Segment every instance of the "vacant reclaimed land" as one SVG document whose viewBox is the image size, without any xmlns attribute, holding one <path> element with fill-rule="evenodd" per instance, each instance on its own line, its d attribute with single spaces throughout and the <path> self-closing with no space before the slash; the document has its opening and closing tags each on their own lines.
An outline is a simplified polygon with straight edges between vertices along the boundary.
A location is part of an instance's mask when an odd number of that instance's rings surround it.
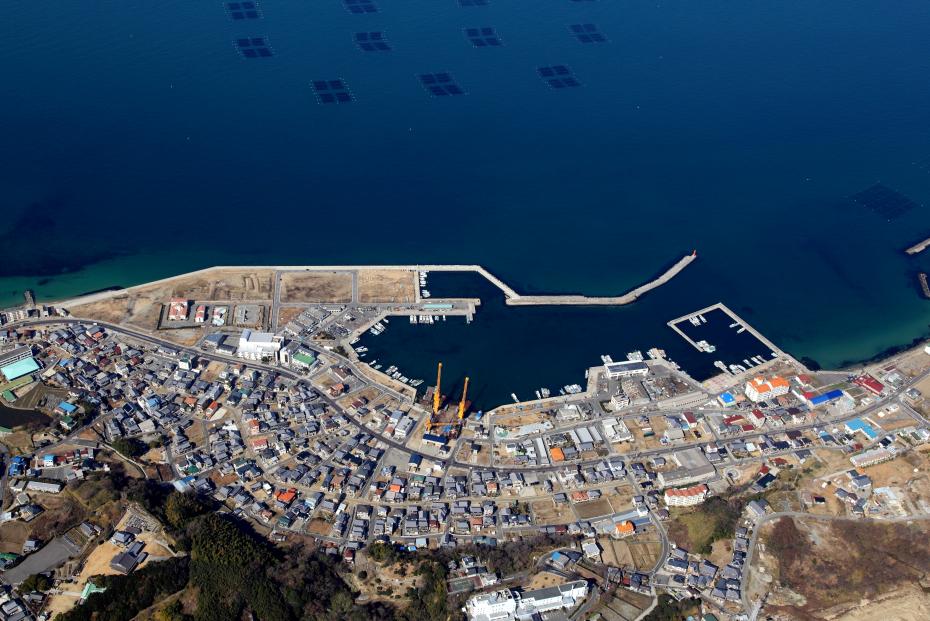
<svg viewBox="0 0 930 621">
<path fill-rule="evenodd" d="M 352 301 L 352 274 L 348 272 L 293 271 L 280 273 L 280 297 L 282 303 L 348 303 Z"/>
<path fill-rule="evenodd" d="M 222 302 L 239 301 L 271 301 L 273 271 L 269 269 L 213 269 L 136 287 L 107 296 L 90 296 L 88 301 L 82 303 L 80 299 L 67 307 L 73 316 L 127 325 L 145 330 L 155 330 L 164 305 L 172 298 Z"/>
<path fill-rule="evenodd" d="M 366 303 L 380 302 L 385 303 L 411 303 L 415 301 L 417 292 L 417 285 L 415 272 L 408 270 L 386 269 L 381 270 L 373 269 L 371 270 L 360 270 L 358 276 L 359 302 Z"/>
</svg>

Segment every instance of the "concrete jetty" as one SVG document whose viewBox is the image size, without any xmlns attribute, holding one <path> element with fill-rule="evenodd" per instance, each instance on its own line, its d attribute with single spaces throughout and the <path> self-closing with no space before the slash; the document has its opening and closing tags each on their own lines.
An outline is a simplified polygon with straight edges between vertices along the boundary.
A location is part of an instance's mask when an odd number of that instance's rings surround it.
<svg viewBox="0 0 930 621">
<path fill-rule="evenodd" d="M 921 252 L 927 248 L 930 244 L 930 238 L 928 238 L 906 249 L 906 254 L 912 255 L 917 254 Z"/>
<path fill-rule="evenodd" d="M 649 291 L 667 283 L 698 257 L 695 252 L 684 257 L 664 273 L 655 279 L 638 287 L 627 293 L 620 296 L 607 296 L 603 297 L 578 295 L 520 295 L 502 283 L 498 284 L 495 279 L 486 274 L 484 275 L 505 292 L 507 305 L 623 305 L 630 304 Z"/>
</svg>

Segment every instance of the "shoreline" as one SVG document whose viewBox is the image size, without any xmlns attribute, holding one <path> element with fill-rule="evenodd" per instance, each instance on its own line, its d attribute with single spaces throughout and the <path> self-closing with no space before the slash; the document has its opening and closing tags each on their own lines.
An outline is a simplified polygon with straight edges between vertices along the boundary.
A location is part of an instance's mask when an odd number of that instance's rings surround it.
<svg viewBox="0 0 930 621">
<path fill-rule="evenodd" d="M 320 271 L 349 270 L 393 270 L 464 272 L 475 272 L 503 292 L 506 306 L 558 306 L 562 305 L 589 306 L 625 305 L 633 302 L 647 291 L 665 284 L 686 267 L 697 256 L 686 255 L 659 276 L 619 297 L 632 296 L 630 300 L 618 303 L 610 301 L 617 299 L 605 296 L 586 296 L 578 294 L 520 294 L 481 265 L 473 264 L 344 265 L 287 266 L 265 265 L 221 265 L 203 268 L 129 286 L 115 285 L 106 286 L 71 297 L 56 299 L 43 300 L 36 305 L 57 305 L 65 307 L 85 304 L 112 299 L 154 286 L 215 271 L 237 270 Z M 838 371 L 843 371 L 881 363 L 910 350 L 915 349 L 930 338 L 930 331 L 925 331 L 908 341 L 894 343 L 870 356 L 858 359 L 844 360 L 830 367 Z M 785 352 L 806 366 L 813 362 L 813 368 L 824 368 L 817 359 L 807 356 L 798 356 Z M 7 307 L 3 310 L 22 308 L 22 304 Z"/>
<path fill-rule="evenodd" d="M 219 265 L 183 273 L 128 287 L 115 286 L 105 287 L 69 298 L 43 301 L 44 304 L 55 304 L 65 307 L 104 301 L 150 287 L 169 283 L 173 281 L 196 276 L 203 276 L 211 272 L 234 270 L 271 270 L 276 272 L 325 271 L 347 271 L 388 270 L 450 272 L 473 272 L 479 274 L 504 293 L 506 304 L 516 306 L 579 305 L 620 306 L 633 303 L 643 295 L 669 282 L 697 258 L 696 252 L 682 258 L 658 276 L 619 296 L 590 296 L 575 294 L 522 295 L 480 264 L 338 265 L 289 266 L 273 265 Z"/>
</svg>

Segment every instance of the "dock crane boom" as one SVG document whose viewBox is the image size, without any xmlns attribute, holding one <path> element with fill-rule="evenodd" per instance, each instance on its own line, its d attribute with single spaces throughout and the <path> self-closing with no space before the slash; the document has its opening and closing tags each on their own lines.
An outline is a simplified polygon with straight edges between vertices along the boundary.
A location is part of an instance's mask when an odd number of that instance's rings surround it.
<svg viewBox="0 0 930 621">
<path fill-rule="evenodd" d="M 437 379 L 435 390 L 433 396 L 433 412 L 434 414 L 438 413 L 440 407 L 441 395 L 441 379 L 442 363 L 438 362 Z"/>
<path fill-rule="evenodd" d="M 459 404 L 458 411 L 458 419 L 461 420 L 464 418 L 466 402 L 466 398 L 469 381 L 468 376 L 465 379 L 462 396 Z"/>
</svg>

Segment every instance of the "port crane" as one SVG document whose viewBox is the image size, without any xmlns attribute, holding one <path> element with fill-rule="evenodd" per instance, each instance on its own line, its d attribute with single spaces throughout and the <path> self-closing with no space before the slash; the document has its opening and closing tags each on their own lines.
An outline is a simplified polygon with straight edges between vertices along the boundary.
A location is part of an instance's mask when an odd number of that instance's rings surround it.
<svg viewBox="0 0 930 621">
<path fill-rule="evenodd" d="M 469 381 L 469 377 L 466 377 L 465 379 L 462 396 L 458 408 L 458 419 L 459 421 L 463 420 L 465 412 L 466 402 L 466 398 Z"/>
<path fill-rule="evenodd" d="M 433 414 L 437 414 L 439 411 L 441 399 L 441 384 L 442 362 L 438 362 L 437 379 L 435 390 L 433 396 Z"/>
</svg>

